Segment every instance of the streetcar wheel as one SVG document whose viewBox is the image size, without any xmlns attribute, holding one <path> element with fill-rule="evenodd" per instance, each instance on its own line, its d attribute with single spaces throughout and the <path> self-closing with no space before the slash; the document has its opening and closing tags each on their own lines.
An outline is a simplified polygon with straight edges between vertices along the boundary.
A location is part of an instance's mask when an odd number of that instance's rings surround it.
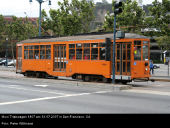
<svg viewBox="0 0 170 128">
<path fill-rule="evenodd" d="M 84 76 L 84 80 L 85 82 L 89 82 L 91 80 L 90 76 Z"/>
<path fill-rule="evenodd" d="M 109 81 L 109 79 L 104 77 L 103 77 L 102 81 L 105 83 L 108 83 Z"/>
<path fill-rule="evenodd" d="M 40 78 L 40 73 L 38 72 L 36 72 L 36 78 Z"/>
<path fill-rule="evenodd" d="M 121 81 L 123 82 L 121 83 L 126 85 L 127 83 L 127 81 Z"/>
<path fill-rule="evenodd" d="M 76 75 L 74 75 L 73 74 L 72 79 L 76 79 Z"/>
</svg>

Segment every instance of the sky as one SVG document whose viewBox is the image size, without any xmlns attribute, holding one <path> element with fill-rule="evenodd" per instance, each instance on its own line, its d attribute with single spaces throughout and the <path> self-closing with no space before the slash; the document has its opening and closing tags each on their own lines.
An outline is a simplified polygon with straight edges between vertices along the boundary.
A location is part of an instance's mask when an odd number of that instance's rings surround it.
<svg viewBox="0 0 170 128">
<path fill-rule="evenodd" d="M 18 17 L 39 17 L 39 5 L 37 1 L 35 0 L 31 0 L 34 2 L 30 3 L 29 0 L 0 0 L 0 14 L 3 15 L 14 15 Z M 42 4 L 42 9 L 45 9 L 47 13 L 50 9 L 50 8 L 55 9 L 59 8 L 58 7 L 57 2 L 59 1 L 63 1 L 61 0 L 51 0 L 52 5 L 50 6 L 48 5 L 48 0 L 43 0 L 46 1 L 47 1 Z M 146 4 L 150 4 L 155 0 L 143 0 L 143 4 L 146 5 Z M 100 2 L 103 0 L 94 0 L 94 2 Z M 110 3 L 113 1 L 111 0 L 106 0 Z M 162 0 L 158 0 L 160 1 Z"/>
</svg>

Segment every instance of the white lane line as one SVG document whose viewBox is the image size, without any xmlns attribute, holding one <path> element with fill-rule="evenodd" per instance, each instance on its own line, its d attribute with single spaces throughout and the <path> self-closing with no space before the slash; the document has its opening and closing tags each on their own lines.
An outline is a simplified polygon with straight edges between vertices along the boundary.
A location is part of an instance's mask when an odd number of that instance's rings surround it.
<svg viewBox="0 0 170 128">
<path fill-rule="evenodd" d="M 101 94 L 103 93 L 114 92 L 112 91 L 100 91 L 96 92 L 93 93 L 100 93 L 98 94 L 102 93 Z"/>
<path fill-rule="evenodd" d="M 161 95 L 170 96 L 170 92 L 157 91 L 147 90 L 139 90 L 133 89 L 135 90 L 122 90 L 123 92 L 127 92 L 140 93 L 150 94 Z"/>
<path fill-rule="evenodd" d="M 97 92 L 87 93 L 71 94 L 68 94 L 60 96 L 48 97 L 39 98 L 24 100 L 16 101 L 6 102 L 0 103 L 0 106 L 4 105 L 8 105 L 21 103 L 25 103 L 39 101 L 47 100 L 54 99 L 62 98 L 69 97 L 77 96 L 88 95 L 97 93 L 101 93 L 101 91 Z M 107 91 L 104 92 L 107 93 Z M 108 92 L 110 92 L 109 90 Z M 104 93 L 103 91 L 102 93 Z"/>
<path fill-rule="evenodd" d="M 1 87 L 6 88 L 17 89 L 18 90 L 31 91 L 43 93 L 47 93 L 54 94 L 65 95 L 65 93 L 57 92 L 48 91 L 36 90 L 28 89 L 15 86 L 11 85 L 13 86 L 9 85 L 11 86 L 0 86 Z"/>
<path fill-rule="evenodd" d="M 35 85 L 33 86 L 42 87 L 46 87 L 50 85 Z"/>
<path fill-rule="evenodd" d="M 18 87 L 20 85 L 8 85 L 11 87 Z"/>
</svg>

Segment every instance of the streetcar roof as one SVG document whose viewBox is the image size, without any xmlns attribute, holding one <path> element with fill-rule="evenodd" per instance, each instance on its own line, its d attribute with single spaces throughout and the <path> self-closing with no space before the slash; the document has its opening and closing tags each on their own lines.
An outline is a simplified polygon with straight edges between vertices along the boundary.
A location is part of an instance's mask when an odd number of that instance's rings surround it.
<svg viewBox="0 0 170 128">
<path fill-rule="evenodd" d="M 20 42 L 18 42 L 19 44 L 24 43 L 32 43 L 47 42 L 53 42 L 68 41 L 72 41 L 85 40 L 89 40 L 102 39 L 109 38 L 113 39 L 113 33 L 108 33 L 104 34 L 100 34 L 92 35 L 94 34 L 90 35 L 91 34 L 84 35 L 68 36 L 63 37 L 49 38 L 43 38 L 45 39 L 40 38 L 30 39 L 24 40 Z M 125 38 L 128 39 L 135 39 L 133 38 L 137 39 L 142 38 L 149 39 L 149 37 L 145 36 L 132 33 L 125 33 Z"/>
</svg>

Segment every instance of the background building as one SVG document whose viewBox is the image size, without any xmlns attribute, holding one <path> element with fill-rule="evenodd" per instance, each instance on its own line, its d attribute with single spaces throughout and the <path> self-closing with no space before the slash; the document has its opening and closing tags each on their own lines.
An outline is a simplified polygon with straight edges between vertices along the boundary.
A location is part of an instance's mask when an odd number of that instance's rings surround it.
<svg viewBox="0 0 170 128">
<path fill-rule="evenodd" d="M 37 25 L 38 27 L 38 18 L 36 17 L 18 17 L 21 18 L 23 21 L 23 23 L 27 22 L 26 19 L 34 25 Z M 5 22 L 9 24 L 10 23 L 13 21 L 13 18 L 11 18 L 15 16 L 12 15 L 8 15 L 4 16 L 4 18 Z"/>
</svg>

